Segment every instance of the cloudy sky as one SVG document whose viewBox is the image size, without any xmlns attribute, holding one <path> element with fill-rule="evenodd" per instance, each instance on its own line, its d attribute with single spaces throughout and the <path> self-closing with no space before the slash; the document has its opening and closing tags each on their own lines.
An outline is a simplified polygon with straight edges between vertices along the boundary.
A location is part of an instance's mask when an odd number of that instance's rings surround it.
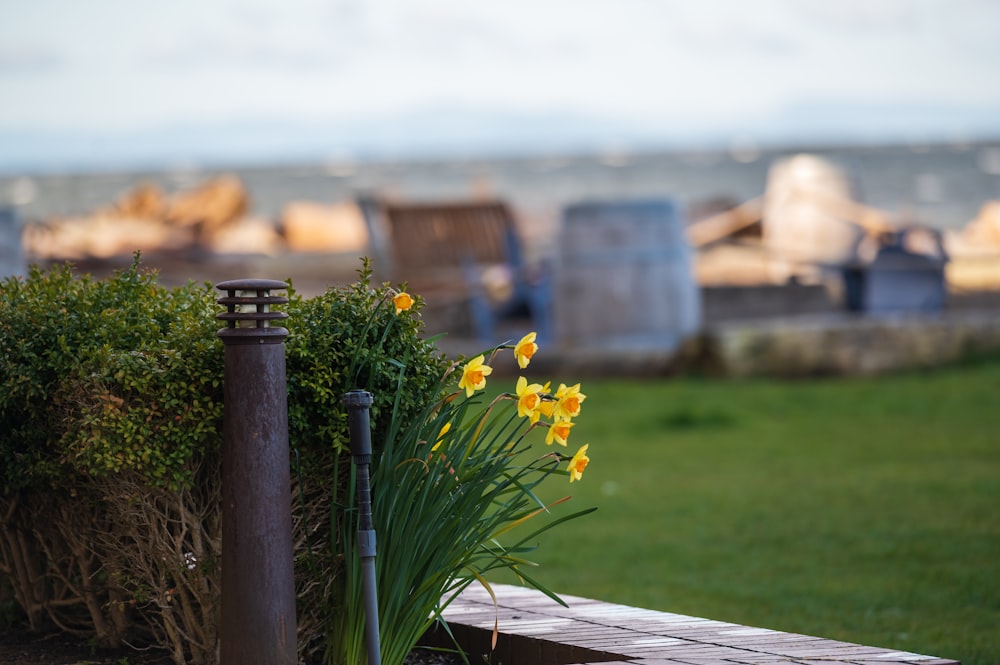
<svg viewBox="0 0 1000 665">
<path fill-rule="evenodd" d="M 563 119 L 581 135 L 646 137 L 653 143 L 689 135 L 730 140 L 757 135 L 779 141 L 784 130 L 795 139 L 837 131 L 838 122 L 870 137 L 905 130 L 923 138 L 947 140 L 1000 136 L 1000 2 L 987 0 L 507 0 L 498 3 L 461 0 L 174 0 L 154 3 L 131 0 L 33 0 L 4 3 L 0 10 L 0 137 L 1 164 L 34 153 L 59 156 L 51 137 L 71 149 L 82 136 L 134 144 L 164 136 L 183 144 L 184 129 L 210 128 L 213 137 L 232 130 L 234 143 L 259 141 L 263 152 L 282 150 L 282 141 L 264 141 L 269 129 L 293 142 L 290 126 L 327 127 L 323 150 L 358 149 L 381 123 L 404 123 L 395 141 L 420 132 L 446 136 L 458 119 L 502 114 L 532 136 Z M 518 127 L 506 127 L 503 140 L 517 140 Z M 501 126 L 483 119 L 484 133 Z"/>
</svg>

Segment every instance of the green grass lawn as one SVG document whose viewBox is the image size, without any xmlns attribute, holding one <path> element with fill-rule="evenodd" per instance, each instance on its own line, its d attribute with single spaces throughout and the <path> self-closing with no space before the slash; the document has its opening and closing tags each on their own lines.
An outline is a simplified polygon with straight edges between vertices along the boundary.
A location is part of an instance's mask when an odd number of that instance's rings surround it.
<svg viewBox="0 0 1000 665">
<path fill-rule="evenodd" d="M 587 399 L 567 451 L 589 442 L 591 463 L 582 481 L 569 486 L 563 477 L 549 483 L 549 498 L 572 492 L 574 499 L 560 508 L 599 506 L 599 511 L 545 533 L 533 559 L 542 565 L 530 573 L 556 592 L 962 660 L 965 665 L 1000 663 L 1000 361 L 939 370 L 886 377 L 797 382 L 678 379 L 655 381 L 606 380 L 583 383 Z"/>
</svg>

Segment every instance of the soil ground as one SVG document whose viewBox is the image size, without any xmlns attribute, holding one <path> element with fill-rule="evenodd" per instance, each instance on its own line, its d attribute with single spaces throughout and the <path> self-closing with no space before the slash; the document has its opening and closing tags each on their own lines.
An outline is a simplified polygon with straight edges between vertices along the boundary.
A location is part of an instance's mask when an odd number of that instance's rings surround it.
<svg viewBox="0 0 1000 665">
<path fill-rule="evenodd" d="M 85 642 L 63 635 L 38 635 L 25 630 L 7 629 L 0 633 L 0 662 L 4 665 L 173 665 L 169 655 L 160 650 L 141 651 L 129 648 L 115 649 L 97 649 Z M 404 665 L 462 665 L 462 659 L 450 654 L 416 650 L 409 657 Z"/>
<path fill-rule="evenodd" d="M 117 649 L 97 649 L 84 641 L 61 634 L 40 635 L 23 630 L 14 630 L 8 629 L 0 633 L 0 663 L 7 665 L 172 665 L 169 656 L 160 650 L 139 651 L 127 648 Z"/>
</svg>

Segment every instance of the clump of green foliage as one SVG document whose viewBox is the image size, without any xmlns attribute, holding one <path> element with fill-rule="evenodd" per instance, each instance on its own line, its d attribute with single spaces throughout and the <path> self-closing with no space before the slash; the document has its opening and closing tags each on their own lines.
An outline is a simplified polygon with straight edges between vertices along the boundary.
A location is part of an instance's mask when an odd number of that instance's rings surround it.
<svg viewBox="0 0 1000 665">
<path fill-rule="evenodd" d="M 349 449 L 347 416 L 342 404 L 343 394 L 356 388 L 372 393 L 373 444 L 377 447 L 384 441 L 392 414 L 399 418 L 415 418 L 435 396 L 448 363 L 433 342 L 422 338 L 423 325 L 418 313 L 423 303 L 417 297 L 412 316 L 397 316 L 391 299 L 396 290 L 386 284 L 372 286 L 372 269 L 365 259 L 357 281 L 345 287 L 328 289 L 323 295 L 305 299 L 292 290 L 288 306 L 290 335 L 286 343 L 288 378 L 290 442 L 298 450 L 316 449 L 342 453 Z"/>
<path fill-rule="evenodd" d="M 145 476 L 151 484 L 185 483 L 191 480 L 188 461 L 209 446 L 217 446 L 221 420 L 221 362 L 214 339 L 214 302 L 208 289 L 193 284 L 175 289 L 164 289 L 156 284 L 155 273 L 140 270 L 138 256 L 130 267 L 106 280 L 75 276 L 68 265 L 58 266 L 45 273 L 33 267 L 26 279 L 8 278 L 2 284 L 3 298 L 0 302 L 0 422 L 6 434 L 0 441 L 0 482 L 5 495 L 23 488 L 66 483 L 79 476 L 97 476 L 129 469 Z"/>
<path fill-rule="evenodd" d="M 76 276 L 68 264 L 43 271 L 33 267 L 25 278 L 5 278 L 0 287 L 0 423 L 6 434 L 0 441 L 0 512 L 6 517 L 0 532 L 0 572 L 33 630 L 50 624 L 99 645 L 118 646 L 124 640 L 168 635 L 159 625 L 172 620 L 161 610 L 164 594 L 172 589 L 173 606 L 214 606 L 214 571 L 199 567 L 186 572 L 198 578 L 198 591 L 186 594 L 173 548 L 200 554 L 203 562 L 213 561 L 218 539 L 212 532 L 216 509 L 198 505 L 213 492 L 194 491 L 217 467 L 222 417 L 222 362 L 215 339 L 214 300 L 207 286 L 191 284 L 171 290 L 157 285 L 155 273 L 140 269 L 138 255 L 130 267 L 105 280 Z M 179 654 L 196 651 L 199 633 L 204 637 L 203 654 L 214 648 L 214 631 L 195 628 L 187 633 L 193 646 L 175 650 Z"/>
</svg>

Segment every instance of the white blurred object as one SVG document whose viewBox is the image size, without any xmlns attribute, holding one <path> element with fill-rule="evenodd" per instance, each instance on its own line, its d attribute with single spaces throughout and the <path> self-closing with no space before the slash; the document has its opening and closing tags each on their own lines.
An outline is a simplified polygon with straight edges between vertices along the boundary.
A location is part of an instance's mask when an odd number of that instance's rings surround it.
<svg viewBox="0 0 1000 665">
<path fill-rule="evenodd" d="M 815 155 L 801 154 L 775 163 L 770 169 L 764 199 L 762 233 L 763 245 L 771 260 L 772 276 L 779 283 L 793 277 L 809 281 L 820 276 L 824 269 L 843 265 L 856 259 L 858 249 L 866 235 L 890 229 L 883 214 L 854 201 L 850 180 L 844 171 L 829 161 Z"/>
<path fill-rule="evenodd" d="M 11 184 L 10 191 L 10 199 L 13 204 L 17 206 L 21 206 L 29 204 L 36 200 L 39 192 L 39 188 L 36 182 L 31 178 L 25 176 L 17 179 Z"/>
</svg>

